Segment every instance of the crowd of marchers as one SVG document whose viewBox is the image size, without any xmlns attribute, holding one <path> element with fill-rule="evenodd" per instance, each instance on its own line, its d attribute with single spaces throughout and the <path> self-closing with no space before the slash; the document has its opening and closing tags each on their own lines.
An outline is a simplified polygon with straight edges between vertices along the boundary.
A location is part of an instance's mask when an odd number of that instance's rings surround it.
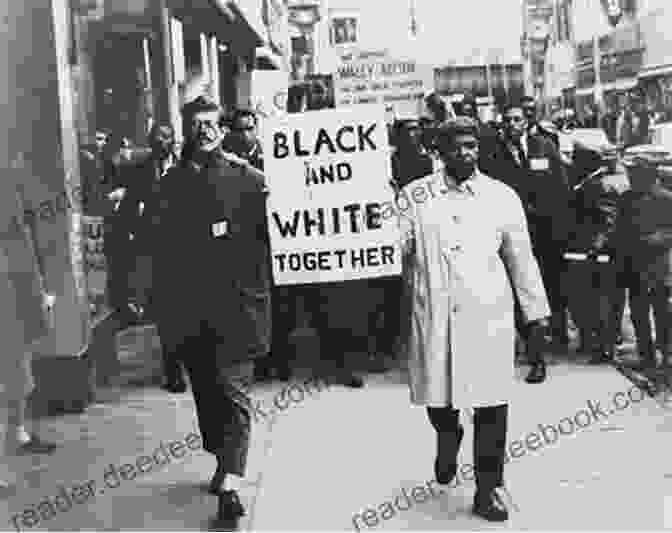
<svg viewBox="0 0 672 533">
<path fill-rule="evenodd" d="M 255 112 L 239 109 L 229 116 L 217 103 L 202 95 L 181 109 L 186 141 L 178 148 L 172 126 L 156 122 L 149 133 L 149 148 L 134 159 L 123 148 L 110 159 L 107 132 L 98 132 L 95 145 L 82 151 L 82 199 L 84 214 L 104 217 L 109 302 L 124 325 L 143 320 L 155 322 L 161 341 L 166 390 L 177 394 L 187 390 L 187 376 L 194 396 L 204 449 L 218 459 L 208 490 L 220 497 L 220 517 L 236 520 L 246 512 L 236 494 L 239 478 L 245 475 L 253 407 L 250 397 L 237 383 L 242 378 L 290 380 L 296 332 L 310 326 L 317 332 L 322 362 L 314 370 L 333 383 L 360 389 L 365 384 L 350 366 L 346 354 L 363 350 L 369 354 L 372 370 L 386 369 L 392 353 L 407 366 L 412 403 L 424 407 L 437 433 L 436 480 L 448 484 L 455 478 L 457 453 L 464 432 L 459 422 L 459 409 L 474 408 L 476 492 L 473 511 L 487 520 L 504 521 L 509 515 L 502 497 L 509 390 L 514 380 L 514 342 L 517 334 L 530 367 L 526 382 L 535 384 L 548 378 L 544 354 L 550 341 L 567 350 L 570 317 L 580 331 L 581 351 L 591 353 L 597 365 L 615 360 L 627 293 L 643 366 L 658 365 L 656 349 L 661 348 L 664 363 L 672 354 L 670 323 L 672 308 L 672 193 L 662 183 L 659 170 L 668 157 L 651 149 L 621 163 L 608 157 L 600 146 L 576 142 L 571 158 L 560 152 L 560 133 L 542 119 L 535 101 L 529 97 L 502 110 L 502 122 L 483 123 L 473 99 L 466 98 L 451 110 L 439 96 L 427 97 L 428 116 L 397 121 L 389 127 L 393 175 L 390 186 L 399 199 L 432 179 L 441 183 L 440 194 L 428 201 L 410 203 L 407 217 L 399 217 L 404 266 L 402 276 L 309 285 L 273 286 L 266 212 L 267 186 Z M 329 108 L 324 91 L 305 91 L 299 87 L 288 94 L 289 113 Z M 653 340 L 649 309 L 655 309 L 657 339 Z"/>
<path fill-rule="evenodd" d="M 480 126 L 479 166 L 482 172 L 511 186 L 523 201 L 531 239 L 552 310 L 551 329 L 553 340 L 563 348 L 569 345 L 568 322 L 570 318 L 580 332 L 579 352 L 594 354 L 593 363 L 612 362 L 622 339 L 621 329 L 627 293 L 642 365 L 655 366 L 660 362 L 656 351 L 662 352 L 664 364 L 671 355 L 669 285 L 672 280 L 672 194 L 666 183 L 666 170 L 672 162 L 666 150 L 649 145 L 630 148 L 622 159 L 617 156 L 616 147 L 592 135 L 584 140 L 579 129 L 571 147 L 570 156 L 561 148 L 560 136 L 564 132 L 542 116 L 533 98 L 524 98 L 518 106 L 509 106 L 497 121 L 481 122 L 474 99 L 467 98 L 454 108 L 458 115 L 471 116 Z M 431 201 L 445 190 L 438 179 L 436 183 L 421 179 L 442 163 L 436 155 L 434 127 L 450 113 L 442 99 L 429 96 L 428 105 L 434 117 L 398 121 L 393 131 L 394 146 L 393 165 L 397 197 L 395 203 L 387 207 L 387 215 L 402 216 L 411 212 L 414 205 Z M 543 363 L 533 366 L 529 379 L 543 379 Z M 649 318 L 653 309 L 657 335 L 654 339 Z M 582 125 L 571 123 L 571 129 Z"/>
</svg>

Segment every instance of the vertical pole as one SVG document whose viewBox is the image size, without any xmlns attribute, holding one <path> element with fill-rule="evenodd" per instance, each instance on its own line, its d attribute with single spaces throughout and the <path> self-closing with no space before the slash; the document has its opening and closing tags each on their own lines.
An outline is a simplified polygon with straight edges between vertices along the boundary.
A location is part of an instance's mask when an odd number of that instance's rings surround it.
<svg viewBox="0 0 672 533">
<path fill-rule="evenodd" d="M 220 83 L 219 64 L 219 57 L 218 42 L 216 37 L 212 36 L 209 40 L 209 51 L 210 73 L 211 89 L 213 98 L 221 105 Z"/>
<path fill-rule="evenodd" d="M 211 81 L 210 72 L 210 59 L 209 42 L 208 38 L 205 34 L 201 33 L 199 35 L 200 43 L 201 61 L 202 75 L 204 80 Z"/>
<path fill-rule="evenodd" d="M 151 60 L 153 89 L 153 110 L 156 122 L 169 123 L 174 127 L 178 141 L 182 140 L 181 118 L 179 114 L 179 95 L 177 83 L 174 73 L 173 60 L 173 52 L 170 23 L 170 12 L 166 5 L 166 0 L 153 0 L 155 27 L 154 38 L 152 42 L 152 56 Z"/>
</svg>

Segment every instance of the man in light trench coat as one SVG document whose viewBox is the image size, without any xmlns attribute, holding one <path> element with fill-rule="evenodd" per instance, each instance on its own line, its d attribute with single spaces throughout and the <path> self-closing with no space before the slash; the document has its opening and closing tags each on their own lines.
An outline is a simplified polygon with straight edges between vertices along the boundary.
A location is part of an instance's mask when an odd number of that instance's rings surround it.
<svg viewBox="0 0 672 533">
<path fill-rule="evenodd" d="M 438 435 L 437 456 L 434 467 L 437 482 L 448 485 L 456 475 L 459 448 L 464 432 L 459 422 L 459 409 L 474 408 L 474 463 L 476 486 L 473 512 L 491 522 L 508 520 L 507 504 L 503 495 L 503 473 L 509 396 L 514 380 L 514 290 L 531 330 L 532 349 L 543 350 L 550 311 L 538 265 L 533 254 L 521 200 L 510 187 L 481 173 L 477 167 L 479 151 L 478 125 L 472 118 L 460 117 L 439 125 L 436 134 L 438 153 L 446 168 L 424 179 L 430 194 L 423 202 L 415 201 L 400 218 L 404 256 L 404 274 L 410 311 L 407 315 L 409 381 L 412 403 L 427 407 L 429 418 Z M 420 182 L 416 181 L 408 187 L 417 187 Z"/>
</svg>

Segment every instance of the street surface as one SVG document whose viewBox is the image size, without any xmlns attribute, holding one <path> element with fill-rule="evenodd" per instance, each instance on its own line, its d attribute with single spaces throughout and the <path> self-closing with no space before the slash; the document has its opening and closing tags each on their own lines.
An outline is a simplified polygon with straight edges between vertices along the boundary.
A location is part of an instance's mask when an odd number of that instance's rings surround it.
<svg viewBox="0 0 672 533">
<path fill-rule="evenodd" d="M 509 443 L 539 431 L 539 425 L 556 425 L 566 416 L 587 427 L 582 429 L 562 424 L 566 433 L 547 445 L 540 436 L 535 450 L 518 447 L 504 472 L 517 510 L 507 525 L 492 525 L 469 515 L 474 486 L 468 467 L 460 486 L 441 488 L 433 484 L 434 495 L 409 501 L 413 488 L 431 482 L 436 439 L 423 409 L 410 406 L 407 388 L 397 371 L 369 377 L 365 389 L 352 390 L 334 386 L 295 402 L 274 417 L 258 417 L 254 427 L 248 474 L 240 494 L 249 513 L 240 526 L 247 531 L 448 530 L 503 529 L 672 529 L 672 411 L 665 408 L 665 397 L 645 397 L 615 368 L 586 366 L 574 355 L 554 357 L 546 383 L 537 386 L 518 382 L 510 408 Z M 53 456 L 10 458 L 1 472 L 18 487 L 0 503 L 1 529 L 42 530 L 202 530 L 210 528 L 217 501 L 203 490 L 214 468 L 214 459 L 201 450 L 187 447 L 198 432 L 191 394 L 172 396 L 147 383 L 158 370 L 158 343 L 150 328 L 126 333 L 121 347 L 125 385 L 111 388 L 85 414 L 63 416 L 43 421 L 41 435 L 62 445 Z M 105 474 L 111 463 L 118 468 L 170 447 L 171 441 L 182 441 L 181 458 L 170 457 L 166 466 L 146 465 L 147 472 L 132 479 L 121 479 L 114 488 L 105 487 Z M 253 395 L 267 407 L 287 385 L 278 382 L 259 387 Z M 467 413 L 460 464 L 471 465 L 472 427 Z M 601 408 L 591 415 L 588 400 Z M 85 487 L 96 489 L 87 498 Z"/>
</svg>

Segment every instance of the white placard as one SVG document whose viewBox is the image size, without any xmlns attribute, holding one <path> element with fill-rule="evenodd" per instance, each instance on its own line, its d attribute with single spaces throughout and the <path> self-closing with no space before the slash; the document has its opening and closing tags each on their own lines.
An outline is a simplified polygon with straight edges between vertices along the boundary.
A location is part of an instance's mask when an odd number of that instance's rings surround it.
<svg viewBox="0 0 672 533">
<path fill-rule="evenodd" d="M 264 130 L 265 168 L 270 192 L 267 207 L 267 211 L 271 241 L 274 280 L 281 285 L 302 284 L 360 279 L 401 274 L 401 262 L 397 228 L 381 219 L 381 205 L 395 200 L 390 184 L 391 170 L 388 136 L 384 120 L 384 109 L 380 106 L 361 107 L 316 111 L 270 118 Z"/>
</svg>

